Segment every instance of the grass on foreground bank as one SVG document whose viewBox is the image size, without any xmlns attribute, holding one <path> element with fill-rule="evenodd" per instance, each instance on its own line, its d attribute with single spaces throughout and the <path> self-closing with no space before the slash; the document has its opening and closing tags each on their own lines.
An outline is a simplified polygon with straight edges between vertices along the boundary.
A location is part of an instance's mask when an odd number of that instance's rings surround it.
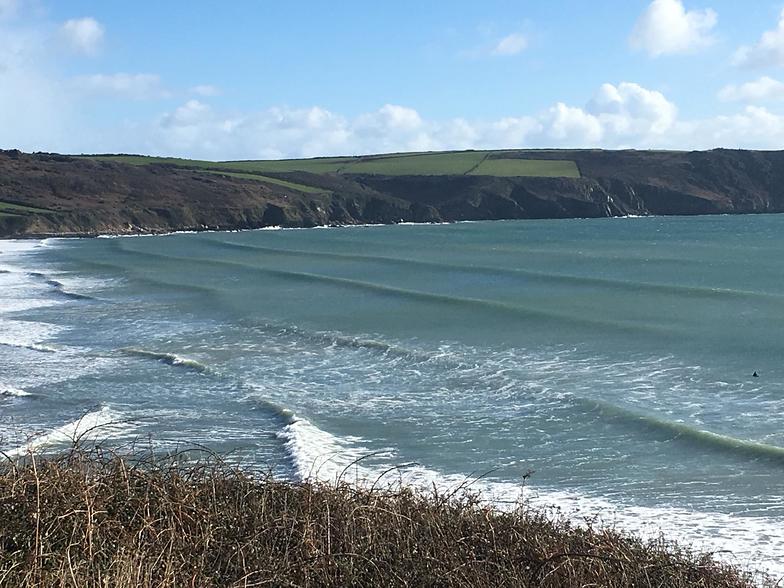
<svg viewBox="0 0 784 588">
<path fill-rule="evenodd" d="M 605 529 L 579 528 L 523 506 L 505 514 L 484 508 L 476 498 L 464 493 L 421 495 L 405 489 L 361 489 L 347 484 L 287 483 L 268 478 L 255 480 L 213 458 L 199 465 L 175 460 L 156 461 L 142 454 L 122 458 L 96 450 L 85 452 L 76 450 L 62 457 L 36 458 L 0 465 L 0 586 L 66 587 L 283 586 L 477 586 L 750 587 L 753 580 L 736 569 L 661 541 L 645 542 Z"/>
</svg>

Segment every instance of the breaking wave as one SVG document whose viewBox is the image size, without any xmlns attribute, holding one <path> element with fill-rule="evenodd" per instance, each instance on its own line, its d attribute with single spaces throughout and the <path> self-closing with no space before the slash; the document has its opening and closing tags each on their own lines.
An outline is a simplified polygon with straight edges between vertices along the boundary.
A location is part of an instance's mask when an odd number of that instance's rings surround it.
<svg viewBox="0 0 784 588">
<path fill-rule="evenodd" d="M 19 343 L 4 341 L 0 341 L 0 345 L 11 347 L 26 349 L 46 353 L 56 353 L 58 350 L 54 347 L 42 344 L 36 343 Z"/>
<path fill-rule="evenodd" d="M 704 512 L 664 505 L 659 508 L 617 504 L 599 497 L 569 491 L 527 486 L 524 480 L 516 483 L 483 479 L 481 475 L 444 474 L 419 464 L 395 465 L 393 449 L 371 453 L 359 437 L 339 437 L 319 428 L 306 419 L 292 415 L 291 420 L 278 434 L 293 464 L 299 480 L 316 480 L 331 483 L 342 481 L 366 487 L 404 486 L 423 492 L 437 491 L 441 496 L 459 495 L 465 491 L 478 493 L 482 502 L 503 511 L 524 505 L 553 512 L 555 516 L 566 517 L 578 526 L 597 524 L 616 528 L 650 540 L 664 535 L 678 538 L 681 543 L 697 550 L 713 552 L 722 560 L 743 565 L 755 561 L 765 561 L 769 573 L 784 574 L 784 554 L 777 551 L 768 538 L 780 536 L 780 527 L 777 521 L 764 518 L 751 518 L 717 512 Z"/>
<path fill-rule="evenodd" d="M 26 397 L 34 395 L 29 392 L 22 389 L 7 385 L 0 384 L 0 396 L 13 397 Z"/>
<path fill-rule="evenodd" d="M 212 373 L 212 369 L 196 360 L 189 358 L 180 356 L 173 353 L 161 352 L 156 352 L 142 349 L 132 348 L 124 348 L 119 351 L 130 356 L 152 359 L 171 366 L 187 368 L 202 373 Z"/>
<path fill-rule="evenodd" d="M 98 410 L 87 413 L 75 420 L 49 431 L 33 437 L 26 443 L 5 453 L 8 457 L 13 458 L 52 447 L 72 446 L 78 443 L 93 443 L 117 437 L 127 433 L 134 428 L 122 420 L 122 416 L 108 407 L 103 407 Z"/>
</svg>

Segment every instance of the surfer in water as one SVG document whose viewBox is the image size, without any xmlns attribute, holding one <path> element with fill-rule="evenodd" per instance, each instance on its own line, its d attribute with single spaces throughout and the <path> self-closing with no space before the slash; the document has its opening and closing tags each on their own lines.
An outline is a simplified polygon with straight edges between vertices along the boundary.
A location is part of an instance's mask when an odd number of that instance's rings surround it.
<svg viewBox="0 0 784 588">
<path fill-rule="evenodd" d="M 758 374 L 757 371 L 754 371 L 752 375 L 752 377 L 756 378 L 760 376 Z"/>
</svg>

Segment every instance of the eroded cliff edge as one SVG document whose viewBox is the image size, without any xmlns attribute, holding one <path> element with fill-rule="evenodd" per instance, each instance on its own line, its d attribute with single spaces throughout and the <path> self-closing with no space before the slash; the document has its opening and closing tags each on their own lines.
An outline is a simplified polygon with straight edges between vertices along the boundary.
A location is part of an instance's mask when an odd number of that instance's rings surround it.
<svg viewBox="0 0 784 588">
<path fill-rule="evenodd" d="M 508 177 L 457 175 L 383 175 L 292 172 L 266 173 L 258 179 L 165 164 L 133 165 L 105 160 L 49 154 L 27 154 L 16 151 L 0 151 L 0 237 L 67 235 L 122 234 L 184 230 L 255 228 L 274 225 L 302 227 L 330 224 L 343 224 L 546 218 L 784 212 L 784 152 L 725 150 L 682 152 L 578 150 L 514 151 L 512 157 L 574 160 L 582 177 Z M 307 192 L 295 187 L 306 185 Z"/>
</svg>

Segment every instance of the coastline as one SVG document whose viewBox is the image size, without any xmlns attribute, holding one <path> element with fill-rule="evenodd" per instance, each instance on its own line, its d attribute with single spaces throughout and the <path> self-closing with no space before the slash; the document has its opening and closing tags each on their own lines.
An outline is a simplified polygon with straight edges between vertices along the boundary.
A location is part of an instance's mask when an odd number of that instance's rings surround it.
<svg viewBox="0 0 784 588">
<path fill-rule="evenodd" d="M 767 214 L 784 212 L 784 197 L 768 172 L 784 162 L 783 152 L 756 152 L 717 150 L 706 152 L 600 152 L 564 150 L 547 154 L 546 158 L 576 161 L 580 176 L 466 175 L 426 167 L 417 175 L 392 167 L 389 174 L 298 171 L 296 161 L 288 171 L 234 174 L 232 166 L 264 165 L 270 162 L 159 162 L 154 158 L 98 156 L 85 157 L 0 151 L 0 174 L 13 189 L 0 190 L 0 236 L 7 238 L 88 237 L 109 234 L 162 234 L 174 231 L 239 230 L 275 226 L 307 228 L 329 226 L 504 220 L 528 220 L 724 214 Z M 503 154 L 518 162 L 543 156 L 525 150 Z M 732 181 L 716 175 L 715 169 L 726 169 Z M 453 154 L 445 153 L 439 156 L 448 160 Z"/>
</svg>

